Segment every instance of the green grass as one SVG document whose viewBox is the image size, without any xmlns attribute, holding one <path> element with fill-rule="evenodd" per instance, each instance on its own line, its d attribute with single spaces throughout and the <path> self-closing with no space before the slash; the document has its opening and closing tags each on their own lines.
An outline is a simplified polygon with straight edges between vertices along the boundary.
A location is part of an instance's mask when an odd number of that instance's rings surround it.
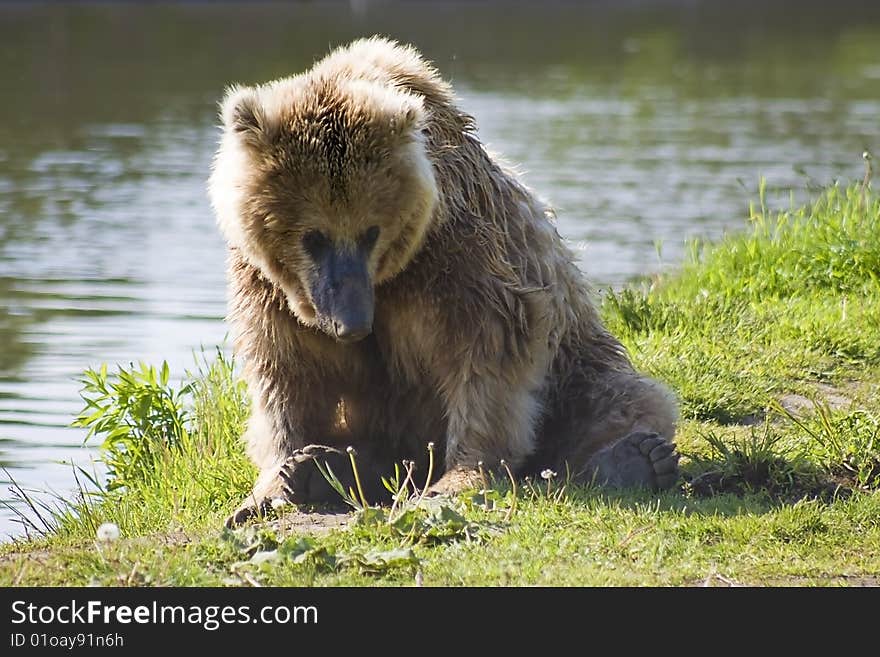
<svg viewBox="0 0 880 657">
<path fill-rule="evenodd" d="M 610 329 L 623 340 L 640 368 L 668 382 L 681 398 L 682 418 L 677 439 L 683 455 L 681 488 L 659 495 L 636 491 L 616 494 L 572 485 L 557 478 L 513 486 L 498 481 L 491 491 L 439 502 L 410 498 L 391 509 L 366 508 L 349 515 L 347 528 L 314 532 L 291 506 L 278 511 L 280 517 L 233 532 L 221 529 L 223 518 L 244 496 L 255 474 L 238 440 L 248 409 L 232 363 L 220 356 L 205 362 L 178 387 L 170 386 L 168 368 L 86 372 L 83 382 L 86 407 L 77 421 L 101 441 L 108 478 L 87 484 L 80 500 L 35 508 L 26 514 L 33 523 L 30 537 L 0 546 L 0 585 L 414 585 L 823 585 L 880 584 L 880 198 L 863 182 L 844 187 L 832 186 L 810 205 L 779 212 L 765 208 L 762 190 L 745 230 L 713 244 L 693 243 L 691 258 L 674 274 L 635 285 L 604 299 L 602 311 Z M 116 522 L 123 536 L 113 542 L 95 542 L 95 531 L 102 522 Z M 363 506 L 351 490 L 352 506 Z"/>
<path fill-rule="evenodd" d="M 167 366 L 157 368 L 144 364 L 110 374 L 105 367 L 86 371 L 82 377 L 84 409 L 72 424 L 89 428 L 89 437 L 100 436 L 102 461 L 107 465 L 107 477 L 102 481 L 84 470 L 79 473 L 83 482 L 76 502 L 45 508 L 36 504 L 23 518 L 28 534 L 49 534 L 35 539 L 34 545 L 93 537 L 100 523 L 111 521 L 119 526 L 124 536 L 214 528 L 220 516 L 239 503 L 257 474 L 238 442 L 248 413 L 246 387 L 235 377 L 233 363 L 219 351 L 211 361 L 202 357 L 195 372 L 189 372 L 178 389 L 170 384 Z"/>
</svg>

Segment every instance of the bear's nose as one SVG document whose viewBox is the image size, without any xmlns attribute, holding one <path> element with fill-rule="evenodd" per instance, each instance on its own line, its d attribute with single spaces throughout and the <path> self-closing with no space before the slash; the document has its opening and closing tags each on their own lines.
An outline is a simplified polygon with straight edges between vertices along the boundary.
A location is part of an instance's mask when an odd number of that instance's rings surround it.
<svg viewBox="0 0 880 657">
<path fill-rule="evenodd" d="M 334 320 L 333 325 L 336 338 L 342 342 L 355 342 L 364 338 L 372 332 L 372 327 L 368 325 L 351 325 L 343 323 Z"/>
</svg>

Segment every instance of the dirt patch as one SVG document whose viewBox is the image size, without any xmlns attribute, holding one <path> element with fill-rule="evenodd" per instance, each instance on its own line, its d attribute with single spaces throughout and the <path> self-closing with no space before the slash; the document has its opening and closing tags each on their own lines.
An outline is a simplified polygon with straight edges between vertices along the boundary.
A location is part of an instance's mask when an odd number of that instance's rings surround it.
<svg viewBox="0 0 880 657">
<path fill-rule="evenodd" d="M 809 396 L 793 393 L 782 395 L 779 399 L 779 403 L 784 409 L 793 414 L 800 414 L 812 410 L 817 402 L 826 404 L 833 410 L 845 409 L 852 406 L 857 397 L 861 383 L 852 381 L 836 385 L 821 383 L 812 384 L 813 394 Z"/>
<path fill-rule="evenodd" d="M 310 512 L 294 511 L 283 514 L 281 518 L 266 522 L 280 537 L 295 534 L 321 534 L 336 529 L 346 528 L 353 519 L 353 514 L 342 511 L 330 511 L 323 510 Z"/>
<path fill-rule="evenodd" d="M 802 416 L 811 413 L 817 404 L 825 404 L 832 410 L 850 409 L 856 407 L 861 399 L 871 399 L 880 389 L 876 384 L 854 381 L 849 381 L 834 385 L 823 383 L 809 383 L 811 390 L 805 394 L 795 393 L 786 393 L 779 396 L 777 400 L 782 408 L 789 413 L 796 416 Z M 715 419 L 721 424 L 727 426 L 754 426 L 762 423 L 767 419 L 767 415 L 764 411 L 731 417 L 726 420 Z M 774 422 L 782 421 L 781 417 L 775 417 Z"/>
</svg>

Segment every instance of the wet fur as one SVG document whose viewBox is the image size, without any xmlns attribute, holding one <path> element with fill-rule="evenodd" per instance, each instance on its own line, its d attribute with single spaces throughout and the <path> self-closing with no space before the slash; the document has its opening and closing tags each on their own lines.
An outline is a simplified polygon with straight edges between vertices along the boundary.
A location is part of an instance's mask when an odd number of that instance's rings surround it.
<svg viewBox="0 0 880 657">
<path fill-rule="evenodd" d="M 652 431 L 671 441 L 676 417 L 675 399 L 663 385 L 634 371 L 622 345 L 602 326 L 587 283 L 553 225 L 554 213 L 488 152 L 477 138 L 473 119 L 458 108 L 449 84 L 412 48 L 374 37 L 336 50 L 306 73 L 257 87 L 231 89 L 223 105 L 224 133 L 210 182 L 212 203 L 229 246 L 230 321 L 253 401 L 247 436 L 248 452 L 261 471 L 253 498 L 274 494 L 278 468 L 296 450 L 313 443 L 355 447 L 386 474 L 403 458 L 424 461 L 426 442 L 433 441 L 439 450 L 438 471 L 497 466 L 502 458 L 521 474 L 549 467 L 589 479 L 591 457 L 632 431 Z M 316 272 L 299 245 L 305 232 L 318 227 L 342 243 L 352 243 L 372 224 L 382 232 L 369 266 L 376 294 L 373 333 L 362 341 L 346 345 L 327 335 L 308 297 L 308 280 Z"/>
</svg>

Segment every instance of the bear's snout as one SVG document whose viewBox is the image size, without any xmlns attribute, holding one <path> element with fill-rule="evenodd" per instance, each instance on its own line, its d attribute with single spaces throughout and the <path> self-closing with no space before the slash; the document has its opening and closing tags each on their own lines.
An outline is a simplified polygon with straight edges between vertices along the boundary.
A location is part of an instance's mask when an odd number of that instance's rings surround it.
<svg viewBox="0 0 880 657">
<path fill-rule="evenodd" d="M 342 342 L 352 342 L 362 339 L 372 332 L 374 309 L 374 292 L 367 266 L 366 254 L 356 251 L 352 252 L 328 249 L 326 253 L 316 259 L 317 274 L 312 283 L 312 294 L 315 308 L 326 333 Z"/>
<path fill-rule="evenodd" d="M 355 342 L 361 340 L 372 332 L 372 326 L 350 326 L 334 320 L 333 325 L 335 336 L 340 342 Z"/>
<path fill-rule="evenodd" d="M 342 342 L 355 342 L 366 337 L 373 332 L 373 289 L 359 284 L 355 281 L 343 283 L 337 292 L 332 295 L 329 317 L 333 330 L 333 337 Z"/>
<path fill-rule="evenodd" d="M 353 342 L 361 339 L 372 333 L 373 315 L 373 290 L 367 278 L 350 277 L 342 280 L 330 294 L 328 313 L 334 337 L 341 342 Z"/>
</svg>

